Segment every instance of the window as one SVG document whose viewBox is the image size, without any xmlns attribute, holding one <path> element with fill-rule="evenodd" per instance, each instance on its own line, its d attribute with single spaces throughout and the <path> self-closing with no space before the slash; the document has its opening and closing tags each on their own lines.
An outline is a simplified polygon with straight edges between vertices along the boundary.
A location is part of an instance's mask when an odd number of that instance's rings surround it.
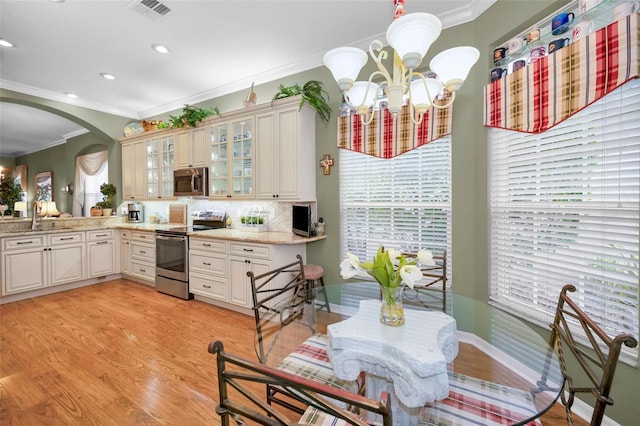
<svg viewBox="0 0 640 426">
<path fill-rule="evenodd" d="M 102 201 L 102 195 L 100 191 L 101 184 L 108 182 L 108 151 L 101 151 L 95 153 L 78 156 L 76 158 L 76 169 L 74 183 L 75 190 L 73 208 L 73 216 L 90 216 L 90 210 L 98 201 Z"/>
<path fill-rule="evenodd" d="M 445 137 L 391 159 L 382 159 L 340 149 L 340 160 L 341 258 L 345 257 L 347 252 L 355 254 L 362 260 L 370 260 L 380 245 L 410 251 L 426 248 L 439 255 L 446 249 L 450 260 L 451 215 L 450 138 Z"/>
<path fill-rule="evenodd" d="M 489 280 L 491 301 L 545 327 L 552 321 L 560 290 L 565 283 L 574 284 L 578 290 L 572 297 L 588 315 L 612 336 L 625 332 L 638 337 L 639 260 L 640 159 L 640 79 L 631 81 L 545 133 L 534 135 L 495 129 L 489 130 L 489 183 L 490 235 Z M 625 348 L 623 359 L 637 359 L 637 349 Z"/>
</svg>

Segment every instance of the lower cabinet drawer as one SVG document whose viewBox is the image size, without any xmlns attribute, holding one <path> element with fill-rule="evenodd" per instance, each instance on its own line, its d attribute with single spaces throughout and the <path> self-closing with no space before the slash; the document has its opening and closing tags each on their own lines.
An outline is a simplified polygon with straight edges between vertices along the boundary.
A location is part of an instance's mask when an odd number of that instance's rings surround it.
<svg viewBox="0 0 640 426">
<path fill-rule="evenodd" d="M 140 262 L 135 260 L 131 260 L 131 274 L 138 275 L 142 276 L 152 281 L 156 280 L 155 279 L 155 266 L 148 263 Z"/>
<path fill-rule="evenodd" d="M 190 251 L 189 256 L 189 266 L 190 270 L 207 274 L 213 274 L 221 276 L 227 276 L 227 256 L 224 254 L 215 254 L 200 252 Z"/>
<path fill-rule="evenodd" d="M 114 231 L 112 230 L 100 230 L 96 231 L 87 231 L 87 239 L 89 242 L 94 241 L 106 240 L 110 240 L 114 238 Z"/>
<path fill-rule="evenodd" d="M 131 253 L 130 253 L 133 258 L 137 258 L 145 260 L 151 262 L 155 265 L 155 248 L 152 246 L 132 242 L 131 245 Z"/>
<path fill-rule="evenodd" d="M 189 281 L 189 291 L 192 293 L 219 300 L 226 301 L 227 297 L 227 279 L 216 277 L 206 276 L 195 274 L 190 274 Z"/>
<path fill-rule="evenodd" d="M 269 245 L 261 244 L 256 244 L 238 243 L 232 242 L 230 245 L 230 254 L 255 258 L 270 259 L 270 252 Z"/>
</svg>

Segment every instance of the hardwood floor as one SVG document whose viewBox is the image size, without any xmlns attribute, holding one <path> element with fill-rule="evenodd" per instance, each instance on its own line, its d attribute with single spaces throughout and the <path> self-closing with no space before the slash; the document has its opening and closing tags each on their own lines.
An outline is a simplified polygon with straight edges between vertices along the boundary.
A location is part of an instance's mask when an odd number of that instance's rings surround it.
<svg viewBox="0 0 640 426">
<path fill-rule="evenodd" d="M 207 353 L 207 344 L 214 340 L 223 340 L 226 350 L 251 359 L 256 359 L 253 349 L 254 318 L 196 301 L 185 301 L 155 292 L 152 288 L 126 280 L 116 280 L 101 284 L 0 306 L 0 421 L 1 425 L 104 425 L 173 424 L 188 425 L 221 424 L 215 410 L 218 395 L 215 374 L 215 357 Z M 543 418 L 545 425 L 565 425 L 563 407 L 557 407 Z"/>
</svg>

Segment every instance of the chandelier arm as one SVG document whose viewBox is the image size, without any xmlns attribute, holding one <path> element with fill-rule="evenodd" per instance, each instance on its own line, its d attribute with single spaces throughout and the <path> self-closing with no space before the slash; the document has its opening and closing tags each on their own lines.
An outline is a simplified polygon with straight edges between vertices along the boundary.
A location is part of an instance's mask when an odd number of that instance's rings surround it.
<svg viewBox="0 0 640 426">
<path fill-rule="evenodd" d="M 361 122 L 363 126 L 366 126 L 370 124 L 373 120 L 376 113 L 376 109 L 372 109 L 370 116 L 368 120 L 365 120 L 366 114 L 360 114 Z"/>
<path fill-rule="evenodd" d="M 353 104 L 348 96 L 345 96 L 345 101 L 352 109 L 356 110 L 360 109 L 366 105 L 363 103 L 357 106 Z M 376 84 L 377 86 L 376 92 L 373 99 L 379 99 L 382 89 L 381 85 Z M 379 74 L 384 77 L 384 74 L 379 71 L 374 71 L 369 78 L 368 83 L 372 83 L 373 78 Z M 369 92 L 370 85 L 368 85 L 363 99 L 367 99 L 367 96 Z"/>
<path fill-rule="evenodd" d="M 436 102 L 433 103 L 432 106 L 433 107 L 437 109 L 445 109 L 452 105 L 455 99 L 456 94 L 455 90 L 454 92 L 448 92 L 451 93 L 451 97 L 449 99 L 445 104 L 441 105 Z"/>
<path fill-rule="evenodd" d="M 369 53 L 371 57 L 376 64 L 379 70 L 373 74 L 382 74 L 388 84 L 391 84 L 392 80 L 392 77 L 382 63 L 388 56 L 387 52 L 383 48 L 383 44 L 378 40 L 373 40 L 370 44 L 369 49 Z M 375 50 L 378 52 L 377 54 L 373 51 Z"/>
<path fill-rule="evenodd" d="M 410 82 L 412 81 L 411 77 L 419 77 L 421 80 L 425 88 L 426 94 L 427 92 L 427 97 L 431 102 L 430 101 L 430 106 L 432 105 L 435 98 L 430 92 L 428 86 L 427 81 L 423 74 L 416 72 L 411 72 L 409 76 L 408 81 Z M 407 84 L 407 89 L 409 93 L 410 99 L 411 101 L 411 93 L 410 84 Z M 440 94 L 436 94 L 436 96 L 438 95 Z"/>
<path fill-rule="evenodd" d="M 417 122 L 414 118 L 414 116 L 415 106 L 414 108 L 412 104 L 410 107 L 412 111 L 411 112 L 410 117 L 411 115 L 411 120 L 413 124 L 418 126 L 422 124 L 426 111 L 421 113 L 419 111 L 418 113 L 419 119 Z"/>
<path fill-rule="evenodd" d="M 420 117 L 419 122 L 414 119 L 415 112 L 417 111 L 414 105 L 413 104 L 411 90 L 409 86 L 407 90 L 409 98 L 408 100 L 408 104 L 410 111 L 409 115 L 410 115 L 411 120 L 414 125 L 419 125 L 423 122 L 424 114 L 417 113 Z"/>
</svg>

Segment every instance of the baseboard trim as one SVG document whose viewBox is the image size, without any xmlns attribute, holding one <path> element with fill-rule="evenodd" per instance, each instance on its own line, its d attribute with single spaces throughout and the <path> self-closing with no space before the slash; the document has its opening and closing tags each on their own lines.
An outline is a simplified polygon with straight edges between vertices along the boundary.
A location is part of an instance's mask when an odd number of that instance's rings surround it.
<svg viewBox="0 0 640 426">
<path fill-rule="evenodd" d="M 538 379 L 533 371 L 494 346 L 474 334 L 466 332 L 458 331 L 459 341 L 470 344 L 474 346 L 506 367 L 512 372 L 517 375 L 528 381 L 535 383 Z M 572 409 L 573 415 L 579 417 L 589 423 L 593 412 L 593 407 L 585 402 L 576 397 Z M 622 426 L 605 415 L 601 424 L 604 426 Z"/>
</svg>

